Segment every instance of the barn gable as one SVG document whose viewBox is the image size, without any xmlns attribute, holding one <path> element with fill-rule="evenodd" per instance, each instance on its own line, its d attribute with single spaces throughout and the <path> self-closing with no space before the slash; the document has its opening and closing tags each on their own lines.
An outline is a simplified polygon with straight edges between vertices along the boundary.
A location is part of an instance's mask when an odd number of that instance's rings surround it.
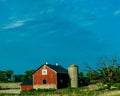
<svg viewBox="0 0 120 96">
<path fill-rule="evenodd" d="M 56 71 L 52 69 L 45 64 L 41 66 L 34 72 L 33 77 L 33 87 L 36 89 L 40 89 L 38 88 L 43 89 L 44 87 L 44 89 L 48 88 L 46 89 L 51 88 L 57 88 L 57 75 Z"/>
<path fill-rule="evenodd" d="M 38 68 L 33 74 L 38 71 L 41 67 L 46 66 L 47 66 L 51 69 L 55 71 L 56 73 L 60 73 L 67 74 L 68 72 L 66 69 L 59 65 L 48 64 L 44 64 Z"/>
</svg>

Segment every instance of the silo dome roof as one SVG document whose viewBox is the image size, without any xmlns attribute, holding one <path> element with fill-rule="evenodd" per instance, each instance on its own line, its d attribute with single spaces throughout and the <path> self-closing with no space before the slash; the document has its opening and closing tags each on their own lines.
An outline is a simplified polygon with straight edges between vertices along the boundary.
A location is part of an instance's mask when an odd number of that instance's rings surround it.
<svg viewBox="0 0 120 96">
<path fill-rule="evenodd" d="M 69 67 L 77 67 L 77 65 L 73 64 Z"/>
</svg>

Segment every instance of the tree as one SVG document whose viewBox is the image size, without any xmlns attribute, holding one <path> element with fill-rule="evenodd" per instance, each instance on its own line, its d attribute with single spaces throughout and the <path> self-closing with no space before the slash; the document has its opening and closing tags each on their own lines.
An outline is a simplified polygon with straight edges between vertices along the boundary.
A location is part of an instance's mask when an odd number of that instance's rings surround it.
<svg viewBox="0 0 120 96">
<path fill-rule="evenodd" d="M 119 76 L 120 72 L 120 67 L 118 61 L 119 59 L 115 57 L 110 58 L 106 57 L 102 57 L 101 59 L 100 57 L 100 61 L 99 59 L 97 66 L 98 64 L 98 68 L 96 70 L 92 70 L 91 68 L 92 72 L 94 72 L 98 75 L 95 76 L 98 80 L 99 78 L 102 83 L 107 85 L 107 89 L 110 89 L 113 84 L 114 83 L 120 81 L 120 74 Z M 92 76 L 94 75 L 92 74 L 91 74 Z M 97 76 L 99 77 L 96 77 Z"/>
<path fill-rule="evenodd" d="M 87 69 L 87 73 L 86 76 L 90 79 L 90 83 L 95 84 L 93 83 L 98 83 L 100 79 L 100 74 L 97 72 L 98 71 L 92 68 L 87 64 L 85 64 Z"/>
<path fill-rule="evenodd" d="M 113 84 L 114 83 L 115 83 L 118 78 L 117 77 L 118 73 L 116 73 L 117 71 L 120 72 L 119 68 L 120 69 L 118 62 L 118 58 L 114 57 L 111 58 L 105 57 L 103 58 L 99 61 L 100 66 L 101 65 L 103 66 L 99 67 L 98 72 L 100 73 L 101 81 L 105 84 L 106 84 L 108 89 L 110 89 Z"/>
<path fill-rule="evenodd" d="M 12 81 L 12 79 L 13 71 L 11 70 L 7 70 L 6 72 L 8 81 Z"/>
<path fill-rule="evenodd" d="M 21 82 L 25 81 L 25 77 L 27 76 L 22 74 L 18 75 L 16 74 L 12 77 L 14 78 L 14 82 Z"/>
<path fill-rule="evenodd" d="M 7 82 L 8 81 L 6 71 L 0 71 L 0 82 Z"/>
<path fill-rule="evenodd" d="M 34 78 L 32 77 L 35 70 L 27 70 L 25 73 L 25 79 L 28 80 L 32 80 Z"/>
<path fill-rule="evenodd" d="M 28 70 L 24 73 L 26 74 L 14 74 L 13 76 L 14 82 L 22 82 L 26 80 L 32 80 L 34 78 L 32 77 L 35 70 Z"/>
<path fill-rule="evenodd" d="M 78 82 L 79 86 L 88 86 L 90 83 L 90 79 L 88 77 L 84 76 L 84 73 L 82 72 L 81 71 L 78 75 Z"/>
</svg>

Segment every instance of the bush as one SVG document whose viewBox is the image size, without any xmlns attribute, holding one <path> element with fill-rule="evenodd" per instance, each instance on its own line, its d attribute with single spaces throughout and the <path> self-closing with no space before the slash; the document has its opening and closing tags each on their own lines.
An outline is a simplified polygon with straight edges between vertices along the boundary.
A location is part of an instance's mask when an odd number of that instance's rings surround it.
<svg viewBox="0 0 120 96">
<path fill-rule="evenodd" d="M 88 86 L 90 83 L 90 79 L 87 77 L 83 77 L 78 79 L 79 85 L 79 87 L 84 86 Z"/>
</svg>

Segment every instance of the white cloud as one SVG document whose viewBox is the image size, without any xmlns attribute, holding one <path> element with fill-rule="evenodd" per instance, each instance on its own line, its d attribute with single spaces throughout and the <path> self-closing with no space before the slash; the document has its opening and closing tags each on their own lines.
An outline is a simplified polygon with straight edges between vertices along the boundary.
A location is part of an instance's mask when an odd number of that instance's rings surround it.
<svg viewBox="0 0 120 96">
<path fill-rule="evenodd" d="M 27 20 L 19 20 L 15 22 L 4 26 L 2 29 L 10 29 L 18 27 L 23 26 L 26 21 Z"/>
<path fill-rule="evenodd" d="M 6 2 L 6 0 L 0 0 L 0 2 Z"/>
<path fill-rule="evenodd" d="M 120 15 L 120 10 L 116 10 L 114 13 L 114 15 L 117 15 L 115 16 Z"/>
</svg>

